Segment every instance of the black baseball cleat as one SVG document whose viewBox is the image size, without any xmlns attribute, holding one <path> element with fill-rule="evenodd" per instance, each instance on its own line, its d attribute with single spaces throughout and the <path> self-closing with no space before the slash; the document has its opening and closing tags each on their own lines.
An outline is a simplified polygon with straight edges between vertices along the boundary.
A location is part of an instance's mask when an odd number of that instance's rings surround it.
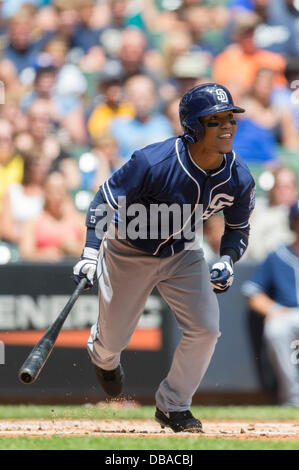
<svg viewBox="0 0 299 470">
<path fill-rule="evenodd" d="M 124 372 L 122 368 L 121 363 L 117 368 L 112 370 L 105 370 L 95 365 L 94 365 L 96 376 L 100 384 L 105 392 L 111 397 L 117 397 L 122 391 L 124 384 Z"/>
<path fill-rule="evenodd" d="M 162 429 L 169 427 L 175 432 L 184 432 L 203 433 L 202 424 L 199 420 L 195 418 L 189 410 L 178 412 L 171 412 L 167 413 L 167 415 L 157 408 L 156 407 L 155 420 L 161 425 Z"/>
</svg>

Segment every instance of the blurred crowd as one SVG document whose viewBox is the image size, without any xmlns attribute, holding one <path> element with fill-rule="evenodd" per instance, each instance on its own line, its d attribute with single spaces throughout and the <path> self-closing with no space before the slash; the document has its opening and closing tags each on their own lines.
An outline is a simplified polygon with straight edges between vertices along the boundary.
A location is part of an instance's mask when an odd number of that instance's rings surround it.
<svg viewBox="0 0 299 470">
<path fill-rule="evenodd" d="M 181 133 L 178 111 L 179 99 L 187 89 L 204 82 L 215 81 L 229 88 L 237 104 L 246 108 L 246 114 L 239 119 L 234 148 L 247 162 L 256 178 L 258 193 L 257 208 L 252 219 L 252 241 L 245 259 L 260 260 L 279 243 L 291 241 L 293 235 L 288 226 L 288 208 L 297 198 L 299 134 L 299 5 L 294 0 L 37 0 L 0 0 L 0 263 L 20 260 L 57 262 L 67 257 L 79 257 L 84 243 L 84 213 L 98 187 L 129 158 L 135 149 Z M 216 255 L 223 230 L 223 219 L 217 214 L 206 225 L 204 235 L 208 261 Z"/>
</svg>

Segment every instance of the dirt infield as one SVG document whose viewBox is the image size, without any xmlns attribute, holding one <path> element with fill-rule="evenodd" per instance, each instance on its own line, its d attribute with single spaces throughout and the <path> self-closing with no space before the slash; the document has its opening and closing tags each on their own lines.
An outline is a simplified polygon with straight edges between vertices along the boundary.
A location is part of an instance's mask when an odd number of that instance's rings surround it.
<svg viewBox="0 0 299 470">
<path fill-rule="evenodd" d="M 94 436 L 98 435 L 115 436 L 119 435 L 134 436 L 161 437 L 163 435 L 172 436 L 196 436 L 192 433 L 174 433 L 170 430 L 166 429 L 161 429 L 160 425 L 153 420 L 113 420 L 109 419 L 105 420 L 65 419 L 54 419 L 50 420 L 42 419 L 35 420 L 19 419 L 21 420 L 14 419 L 10 420 L 0 420 L 0 437 L 27 436 L 36 436 L 45 437 L 58 435 L 65 436 L 78 436 L 87 435 Z M 267 439 L 299 441 L 299 423 L 295 423 L 291 421 L 277 421 L 273 422 L 259 421 L 223 421 L 210 421 L 203 422 L 204 429 L 204 433 L 197 436 L 203 437 L 249 439 L 258 439 L 263 440 Z"/>
</svg>

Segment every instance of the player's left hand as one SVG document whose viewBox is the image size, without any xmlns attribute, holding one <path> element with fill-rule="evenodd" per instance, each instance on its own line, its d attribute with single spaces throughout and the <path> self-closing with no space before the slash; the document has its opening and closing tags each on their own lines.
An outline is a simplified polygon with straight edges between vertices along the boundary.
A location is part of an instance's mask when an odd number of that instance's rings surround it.
<svg viewBox="0 0 299 470">
<path fill-rule="evenodd" d="M 98 259 L 98 250 L 91 248 L 85 247 L 82 254 L 81 258 L 76 264 L 73 268 L 73 278 L 75 283 L 78 284 L 80 283 L 81 279 L 86 278 L 87 282 L 86 286 L 84 290 L 87 290 L 93 287 L 95 274 L 96 274 Z"/>
<path fill-rule="evenodd" d="M 219 261 L 214 264 L 213 265 L 210 272 L 211 277 L 210 279 L 210 283 L 214 289 L 212 290 L 217 294 L 223 293 L 228 290 L 231 285 L 232 285 L 234 277 L 233 268 L 233 262 L 229 256 L 222 256 Z"/>
</svg>

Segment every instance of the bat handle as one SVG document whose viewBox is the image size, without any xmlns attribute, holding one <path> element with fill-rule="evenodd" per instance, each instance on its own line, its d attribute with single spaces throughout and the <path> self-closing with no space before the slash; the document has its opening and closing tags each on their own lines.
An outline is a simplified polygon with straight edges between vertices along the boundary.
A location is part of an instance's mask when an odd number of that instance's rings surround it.
<svg viewBox="0 0 299 470">
<path fill-rule="evenodd" d="M 85 277 L 81 279 L 76 290 L 75 289 L 75 293 L 78 289 L 79 290 L 79 294 L 82 290 L 84 290 L 85 287 L 87 283 L 87 278 Z"/>
<path fill-rule="evenodd" d="M 80 280 L 80 281 L 72 295 L 72 297 L 75 301 L 79 295 L 83 292 L 86 286 L 88 281 L 86 277 L 85 277 Z"/>
</svg>

